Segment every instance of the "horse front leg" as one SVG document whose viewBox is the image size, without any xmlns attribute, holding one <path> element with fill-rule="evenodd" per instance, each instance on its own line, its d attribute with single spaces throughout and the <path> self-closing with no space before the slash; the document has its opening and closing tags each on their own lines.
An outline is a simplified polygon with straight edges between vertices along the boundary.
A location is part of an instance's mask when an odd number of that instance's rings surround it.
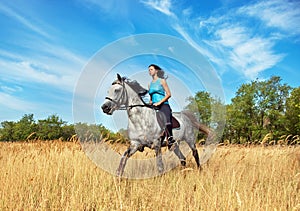
<svg viewBox="0 0 300 211">
<path fill-rule="evenodd" d="M 162 174 L 164 171 L 164 165 L 162 159 L 161 145 L 160 144 L 157 146 L 155 146 L 155 151 L 156 157 L 157 167 L 159 174 Z"/>
<path fill-rule="evenodd" d="M 132 144 L 124 153 L 121 158 L 118 169 L 117 168 L 117 173 L 116 173 L 118 177 L 122 177 L 122 176 L 124 172 L 125 166 L 129 157 L 130 157 L 138 150 L 138 146 L 134 146 Z"/>
</svg>

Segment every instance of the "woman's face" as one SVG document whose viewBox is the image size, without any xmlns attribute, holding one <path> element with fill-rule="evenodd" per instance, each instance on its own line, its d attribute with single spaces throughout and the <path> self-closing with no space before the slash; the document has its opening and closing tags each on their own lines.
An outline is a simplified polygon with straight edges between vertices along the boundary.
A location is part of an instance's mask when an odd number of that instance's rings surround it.
<svg viewBox="0 0 300 211">
<path fill-rule="evenodd" d="M 148 69 L 149 71 L 149 75 L 152 76 L 156 75 L 158 71 L 152 66 L 151 65 Z"/>
</svg>

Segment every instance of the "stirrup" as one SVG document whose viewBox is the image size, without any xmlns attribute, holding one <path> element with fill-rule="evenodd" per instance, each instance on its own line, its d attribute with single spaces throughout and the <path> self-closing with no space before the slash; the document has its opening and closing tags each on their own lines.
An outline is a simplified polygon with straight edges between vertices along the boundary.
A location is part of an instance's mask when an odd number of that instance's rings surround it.
<svg viewBox="0 0 300 211">
<path fill-rule="evenodd" d="M 173 150 L 174 150 L 177 143 L 176 142 L 171 135 L 169 138 L 168 136 L 168 149 L 172 151 Z"/>
<path fill-rule="evenodd" d="M 175 139 L 174 141 L 173 136 L 171 136 L 167 138 L 168 140 L 168 144 L 172 144 L 175 143 Z"/>
</svg>

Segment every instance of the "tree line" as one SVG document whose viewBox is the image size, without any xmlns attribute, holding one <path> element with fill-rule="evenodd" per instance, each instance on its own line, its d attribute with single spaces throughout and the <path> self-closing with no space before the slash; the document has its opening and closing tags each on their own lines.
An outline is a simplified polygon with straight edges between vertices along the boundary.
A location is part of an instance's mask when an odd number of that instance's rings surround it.
<svg viewBox="0 0 300 211">
<path fill-rule="evenodd" d="M 0 133 L 0 141 L 4 142 L 11 141 L 18 141 L 41 140 L 55 140 L 59 139 L 62 141 L 78 140 L 79 137 L 83 140 L 87 137 L 96 141 L 98 141 L 104 138 L 109 140 L 118 141 L 126 141 L 125 137 L 119 133 L 115 133 L 106 128 L 101 124 L 89 124 L 85 123 L 67 124 L 67 122 L 62 120 L 58 115 L 51 115 L 44 119 L 35 121 L 33 114 L 26 114 L 18 121 L 5 121 L 1 122 Z"/>
<path fill-rule="evenodd" d="M 227 120 L 221 138 L 222 142 L 238 143 L 238 144 L 259 142 L 266 137 L 275 142 L 284 139 L 290 143 L 300 143 L 299 139 L 300 131 L 300 87 L 293 88 L 286 84 L 282 83 L 281 77 L 274 76 L 269 79 L 264 81 L 255 80 L 241 85 L 238 89 L 234 98 L 232 98 L 230 104 L 225 105 L 205 91 L 199 91 L 192 97 L 187 98 L 188 104 L 186 109 L 199 114 L 199 121 L 214 128 L 218 127 L 215 123 L 221 122 Z M 8 121 L 1 122 L 0 133 L 0 141 L 14 141 L 38 139 L 41 140 L 51 140 L 60 139 L 64 141 L 68 141 L 77 134 L 76 138 L 84 138 L 78 136 L 83 136 L 98 140 L 100 137 L 115 141 L 127 141 L 126 130 L 122 129 L 118 132 L 114 133 L 100 124 L 89 125 L 84 123 L 68 124 L 56 115 L 52 115 L 45 119 L 36 121 L 35 122 L 33 114 L 25 114 L 18 122 Z M 226 115 L 218 114 L 222 106 L 225 107 Z M 202 138 L 201 133 L 198 138 Z"/>
<path fill-rule="evenodd" d="M 294 88 L 282 82 L 281 78 L 277 76 L 274 76 L 269 79 L 264 81 L 255 80 L 241 85 L 232 99 L 230 104 L 225 105 L 226 113 L 226 122 L 222 137 L 222 141 L 227 141 L 231 143 L 256 143 L 261 142 L 266 137 L 275 143 L 284 139 L 286 143 L 290 144 L 295 143 L 300 143 L 300 87 Z M 200 115 L 199 121 L 209 125 L 212 120 L 212 106 L 217 106 L 220 104 L 220 100 L 214 98 L 207 92 L 202 91 L 196 93 L 195 97 L 191 97 L 188 99 L 190 102 L 187 108 L 194 111 L 198 110 Z"/>
</svg>

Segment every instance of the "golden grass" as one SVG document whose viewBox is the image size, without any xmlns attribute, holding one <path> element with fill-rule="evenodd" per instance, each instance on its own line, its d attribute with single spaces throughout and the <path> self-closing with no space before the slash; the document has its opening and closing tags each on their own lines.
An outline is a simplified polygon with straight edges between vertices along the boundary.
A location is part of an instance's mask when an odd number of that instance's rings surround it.
<svg viewBox="0 0 300 211">
<path fill-rule="evenodd" d="M 300 210 L 300 147 L 290 147 L 274 146 L 270 147 L 254 146 L 247 147 L 235 146 L 225 146 L 219 147 L 208 163 L 203 166 L 203 171 L 198 172 L 194 161 L 191 155 L 189 155 L 186 169 L 179 167 L 162 176 L 150 179 L 140 180 L 130 180 L 124 179 L 120 181 L 111 175 L 96 167 L 85 155 L 78 143 L 66 143 L 58 141 L 44 142 L 37 141 L 32 143 L 0 143 L 0 210 Z"/>
</svg>

